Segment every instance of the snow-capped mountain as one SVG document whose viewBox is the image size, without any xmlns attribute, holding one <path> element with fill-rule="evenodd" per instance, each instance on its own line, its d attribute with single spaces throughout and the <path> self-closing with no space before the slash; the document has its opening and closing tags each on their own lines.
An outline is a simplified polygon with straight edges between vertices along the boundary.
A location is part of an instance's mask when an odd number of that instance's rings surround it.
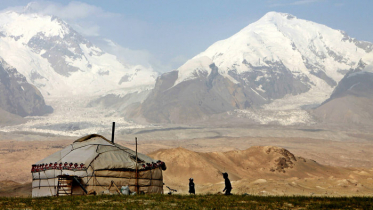
<svg viewBox="0 0 373 210">
<path fill-rule="evenodd" d="M 41 115 L 52 112 L 52 108 L 45 105 L 44 99 L 39 90 L 32 85 L 27 82 L 25 77 L 21 74 L 0 57 L 0 109 L 4 110 L 10 113 L 23 117 L 31 115 Z M 1 118 L 5 117 L 3 113 Z"/>
<path fill-rule="evenodd" d="M 284 109 L 299 109 L 304 106 L 320 104 L 328 98 L 338 83 L 350 69 L 355 67 L 363 56 L 372 53 L 373 47 L 372 43 L 360 41 L 349 37 L 345 32 L 306 20 L 299 19 L 289 14 L 269 12 L 258 21 L 249 25 L 234 35 L 227 39 L 216 42 L 205 51 L 197 55 L 175 71 L 165 74 L 158 78 L 155 88 L 143 104 L 141 112 L 148 121 L 163 122 L 183 122 L 203 118 L 209 115 L 233 110 L 256 107 L 273 110 Z"/>
<path fill-rule="evenodd" d="M 139 65 L 129 65 L 118 60 L 116 56 L 105 52 L 82 36 L 65 22 L 57 17 L 33 13 L 29 4 L 22 13 L 10 11 L 0 13 L 0 56 L 10 65 L 15 67 L 24 80 L 32 86 L 42 99 L 44 98 L 47 104 L 54 108 L 52 114 L 41 116 L 29 116 L 25 119 L 20 118 L 15 122 L 4 119 L 4 111 L 11 118 L 18 117 L 0 109 L 1 118 L 0 123 L 10 125 L 27 121 L 24 125 L 1 127 L 2 132 L 22 131 L 27 132 L 50 133 L 57 135 L 74 135 L 79 136 L 87 134 L 106 131 L 108 123 L 113 121 L 117 122 L 118 129 L 125 129 L 136 128 L 140 126 L 131 122 L 126 121 L 121 117 L 117 107 L 102 107 L 100 102 L 112 97 L 119 101 L 125 101 L 126 106 L 135 103 L 140 103 L 154 86 L 157 73 L 150 68 Z M 34 110 L 30 104 L 32 97 L 28 103 L 27 111 Z M 10 95 L 15 97 L 19 95 L 11 93 Z M 5 103 L 2 97 L 0 102 Z M 35 115 L 34 112 L 26 115 Z M 23 92 L 18 87 L 17 91 Z M 26 90 L 30 92 L 31 88 Z"/>
<path fill-rule="evenodd" d="M 54 97 L 68 97 L 72 95 L 96 95 L 117 92 L 122 94 L 129 90 L 136 89 L 150 88 L 154 85 L 155 79 L 157 74 L 151 69 L 138 65 L 132 66 L 124 64 L 118 61 L 115 55 L 106 53 L 91 43 L 75 31 L 65 22 L 56 17 L 26 12 L 22 13 L 18 13 L 11 11 L 0 13 L 0 56 L 27 78 L 27 81 L 39 88 L 45 98 Z"/>
</svg>

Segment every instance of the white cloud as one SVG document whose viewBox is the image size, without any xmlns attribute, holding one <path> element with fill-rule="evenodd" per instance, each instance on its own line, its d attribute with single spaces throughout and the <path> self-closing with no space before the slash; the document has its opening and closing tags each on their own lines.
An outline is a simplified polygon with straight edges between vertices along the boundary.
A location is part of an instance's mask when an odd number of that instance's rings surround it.
<svg viewBox="0 0 373 210">
<path fill-rule="evenodd" d="M 139 64 L 145 66 L 150 66 L 149 60 L 153 57 L 152 56 L 148 51 L 144 50 L 133 50 L 121 46 L 111 40 L 107 39 L 103 39 L 103 42 L 98 43 L 101 48 L 107 52 L 108 52 L 117 56 L 120 61 L 127 64 L 134 65 Z"/>
<path fill-rule="evenodd" d="M 85 3 L 76 1 L 69 2 L 67 5 L 55 2 L 40 0 L 42 1 L 35 1 L 30 3 L 25 7 L 18 7 L 8 8 L 8 10 L 13 10 L 18 12 L 31 13 L 35 13 L 47 15 L 53 15 L 58 17 L 64 20 L 69 23 L 72 27 L 80 33 L 86 36 L 98 36 L 100 33 L 100 26 L 96 23 L 98 19 L 99 20 L 104 20 L 108 21 L 122 16 L 120 14 L 112 13 L 105 11 L 99 7 Z"/>
<path fill-rule="evenodd" d="M 36 1 L 28 4 L 25 8 L 25 12 L 35 12 L 44 14 L 53 15 L 57 16 L 65 20 L 77 20 L 94 17 L 107 18 L 117 17 L 121 15 L 119 14 L 107 12 L 96 6 L 81 2 L 75 1 L 70 2 L 66 5 L 54 2 L 46 1 Z"/>
<path fill-rule="evenodd" d="M 151 68 L 158 72 L 165 72 L 165 71 L 170 69 L 171 68 L 171 64 L 167 65 L 165 65 L 148 51 L 146 50 L 133 50 L 119 45 L 113 41 L 109 39 L 103 39 L 99 37 L 98 37 L 94 39 L 94 43 L 96 44 L 102 49 L 106 52 L 116 55 L 118 60 L 124 64 L 127 65 L 141 65 L 147 68 Z"/>
<path fill-rule="evenodd" d="M 100 27 L 98 25 L 94 24 L 87 22 L 89 23 L 84 23 L 84 21 L 79 21 L 79 24 L 78 22 L 74 22 L 68 24 L 77 31 L 84 36 L 99 36 L 100 34 Z M 80 26 L 83 25 L 84 25 L 84 27 Z"/>
</svg>

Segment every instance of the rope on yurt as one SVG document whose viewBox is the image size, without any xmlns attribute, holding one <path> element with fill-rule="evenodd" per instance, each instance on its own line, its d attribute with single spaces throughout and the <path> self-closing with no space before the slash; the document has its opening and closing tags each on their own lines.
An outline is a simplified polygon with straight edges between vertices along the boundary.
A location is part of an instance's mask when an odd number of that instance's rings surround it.
<svg viewBox="0 0 373 210">
<path fill-rule="evenodd" d="M 89 145 L 85 145 L 78 147 L 74 148 L 72 145 L 72 150 L 71 151 L 79 149 L 85 147 L 95 145 L 103 145 L 101 144 L 87 144 Z"/>
<path fill-rule="evenodd" d="M 89 180 L 89 176 L 88 178 L 89 175 L 88 172 L 88 168 L 84 171 L 86 172 L 86 176 L 85 176 L 87 180 L 85 184 L 86 184 L 86 186 L 87 188 L 87 184 Z M 83 179 L 85 177 L 82 177 L 82 181 Z"/>
<path fill-rule="evenodd" d="M 51 196 L 53 196 L 53 194 L 51 190 L 51 187 L 48 180 L 49 179 L 45 171 L 44 171 L 48 185 L 49 189 L 51 193 Z"/>
<path fill-rule="evenodd" d="M 74 150 L 72 146 L 71 145 L 71 150 L 67 153 L 65 154 L 67 155 L 65 155 L 58 160 L 57 162 L 59 162 L 70 153 Z"/>
<path fill-rule="evenodd" d="M 97 177 L 96 177 L 94 172 L 93 171 L 94 176 L 93 174 L 94 178 L 94 182 L 93 180 L 94 185 L 94 189 L 96 189 L 95 185 L 96 186 L 100 186 L 101 187 L 105 185 L 101 185 L 101 184 L 97 179 Z M 97 184 L 94 183 L 97 182 Z"/>
<path fill-rule="evenodd" d="M 150 187 L 152 187 L 152 179 L 153 181 L 152 176 L 152 169 L 150 167 L 150 176 L 151 174 L 150 183 Z M 149 191 L 149 186 L 148 188 L 148 193 Z"/>
<path fill-rule="evenodd" d="M 101 153 L 99 153 L 88 165 L 87 170 L 88 172 L 88 168 L 91 167 L 93 172 L 92 171 L 91 179 L 93 176 L 95 171 L 92 165 L 93 161 L 95 161 Z M 90 180 L 89 178 L 88 182 Z M 98 146 L 97 147 L 98 149 Z"/>
<path fill-rule="evenodd" d="M 88 176 L 89 175 L 87 171 L 87 182 L 86 183 L 88 183 L 91 180 L 94 175 L 94 170 L 90 176 Z M 88 171 L 88 170 L 87 170 Z"/>
<path fill-rule="evenodd" d="M 86 171 L 87 175 L 87 179 L 86 186 L 90 180 L 94 177 L 94 170 L 92 166 L 90 164 Z M 90 175 L 88 173 L 88 168 L 91 167 L 92 169 L 92 173 L 89 177 L 88 175 Z"/>
<path fill-rule="evenodd" d="M 96 188 L 96 182 L 98 182 L 96 176 L 95 175 L 95 171 L 94 168 L 92 174 L 93 172 L 93 184 L 95 190 Z"/>
<path fill-rule="evenodd" d="M 54 172 L 54 176 L 53 176 L 55 180 L 56 178 L 56 169 L 54 169 L 53 172 Z M 53 183 L 54 181 L 54 190 L 56 191 L 57 189 L 56 184 L 54 179 Z M 57 184 L 58 186 L 58 182 L 57 180 Z M 56 193 L 56 194 L 57 194 L 58 193 Z"/>
<path fill-rule="evenodd" d="M 91 166 L 93 165 L 90 165 L 88 166 L 92 168 L 92 174 L 88 180 L 87 183 L 93 178 L 93 183 L 92 181 L 93 185 L 93 188 L 96 189 L 96 186 L 102 186 L 98 181 L 96 176 L 95 175 L 95 171 L 93 167 Z M 96 182 L 100 185 L 96 185 L 95 183 Z M 87 170 L 88 172 L 88 169 Z"/>
</svg>

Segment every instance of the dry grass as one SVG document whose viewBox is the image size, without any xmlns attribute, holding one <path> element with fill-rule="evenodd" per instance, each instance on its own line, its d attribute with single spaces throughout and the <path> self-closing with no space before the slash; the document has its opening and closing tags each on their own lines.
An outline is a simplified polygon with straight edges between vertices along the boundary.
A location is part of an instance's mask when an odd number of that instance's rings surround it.
<svg viewBox="0 0 373 210">
<path fill-rule="evenodd" d="M 80 196 L 58 197 L 32 198 L 0 198 L 0 208 L 3 209 L 373 209 L 373 197 L 340 197 L 336 198 L 330 197 L 313 197 L 295 196 L 291 197 L 277 196 L 262 196 L 240 195 L 225 196 L 223 195 L 199 195 L 195 196 L 177 195 L 150 195 L 128 196 L 110 195 L 112 196 Z"/>
</svg>

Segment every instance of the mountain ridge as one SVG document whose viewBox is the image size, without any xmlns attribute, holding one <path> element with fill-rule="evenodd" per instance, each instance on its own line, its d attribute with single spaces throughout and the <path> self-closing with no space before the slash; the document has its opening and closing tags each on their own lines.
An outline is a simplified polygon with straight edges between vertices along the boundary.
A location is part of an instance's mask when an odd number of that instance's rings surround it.
<svg viewBox="0 0 373 210">
<path fill-rule="evenodd" d="M 33 115 L 42 115 L 50 113 L 54 110 L 51 107 L 46 105 L 43 97 L 39 90 L 33 85 L 28 83 L 25 77 L 21 74 L 15 68 L 11 66 L 5 61 L 0 57 L 0 107 L 7 112 L 23 117 Z M 22 121 L 19 119 L 15 119 L 18 118 L 5 113 L 3 116 L 8 123 L 13 117 L 15 121 Z"/>
<path fill-rule="evenodd" d="M 152 88 L 154 84 L 157 73 L 150 68 L 146 68 L 140 65 L 130 65 L 124 64 L 118 61 L 116 56 L 105 52 L 90 42 L 78 33 L 65 22 L 57 17 L 32 13 L 19 13 L 12 11 L 0 12 L 0 43 L 2 47 L 0 50 L 0 55 L 10 64 L 19 70 L 27 79 L 32 84 L 39 88 L 44 97 L 69 97 L 71 94 L 76 95 L 99 95 L 110 93 L 123 94 L 123 92 Z"/>
<path fill-rule="evenodd" d="M 300 19 L 288 14 L 269 12 L 256 22 L 249 25 L 232 36 L 224 40 L 218 41 L 188 61 L 174 72 L 164 74 L 157 79 L 155 87 L 143 103 L 140 112 L 149 122 L 163 122 L 182 123 L 205 119 L 214 114 L 241 109 L 259 108 L 280 110 L 284 107 L 292 107 L 292 109 L 299 110 L 306 106 L 320 104 L 329 98 L 338 83 L 350 69 L 357 65 L 361 57 L 371 53 L 373 44 L 350 38 L 345 32 L 333 29 L 323 25 Z"/>
</svg>

